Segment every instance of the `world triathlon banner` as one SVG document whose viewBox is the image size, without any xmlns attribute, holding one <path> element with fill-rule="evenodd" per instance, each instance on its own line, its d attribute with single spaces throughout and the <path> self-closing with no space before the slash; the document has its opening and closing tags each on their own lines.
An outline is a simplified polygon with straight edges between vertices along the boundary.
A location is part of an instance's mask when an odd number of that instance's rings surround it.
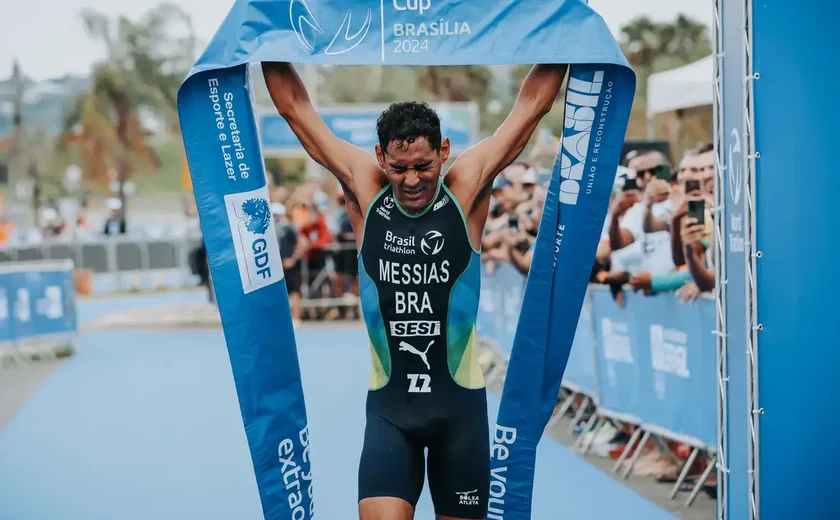
<svg viewBox="0 0 840 520">
<path fill-rule="evenodd" d="M 549 397 L 560 384 L 579 315 L 616 168 L 635 89 L 635 77 L 604 21 L 581 0 L 517 0 L 500 3 L 433 0 L 238 0 L 182 86 L 178 98 L 181 127 L 238 396 L 265 518 L 273 520 L 313 518 L 314 508 L 309 439 L 304 398 L 281 261 L 271 218 L 248 63 L 266 61 L 338 65 L 452 65 L 572 63 L 566 98 L 564 143 L 555 165 L 517 335 L 495 435 L 490 518 L 529 519 L 535 448 L 550 414 Z"/>
</svg>

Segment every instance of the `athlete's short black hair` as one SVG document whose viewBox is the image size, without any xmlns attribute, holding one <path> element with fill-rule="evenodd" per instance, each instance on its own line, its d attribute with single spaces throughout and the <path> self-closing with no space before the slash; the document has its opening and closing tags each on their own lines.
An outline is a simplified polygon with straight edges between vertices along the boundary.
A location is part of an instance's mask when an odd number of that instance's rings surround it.
<svg viewBox="0 0 840 520">
<path fill-rule="evenodd" d="M 388 108 L 381 113 L 377 120 L 376 128 L 380 145 L 384 153 L 387 149 L 388 144 L 392 141 L 403 142 L 401 141 L 413 142 L 420 137 L 425 137 L 428 141 L 431 148 L 436 151 L 440 150 L 442 140 L 439 116 L 429 105 L 423 102 L 410 101 L 391 104 Z"/>
</svg>

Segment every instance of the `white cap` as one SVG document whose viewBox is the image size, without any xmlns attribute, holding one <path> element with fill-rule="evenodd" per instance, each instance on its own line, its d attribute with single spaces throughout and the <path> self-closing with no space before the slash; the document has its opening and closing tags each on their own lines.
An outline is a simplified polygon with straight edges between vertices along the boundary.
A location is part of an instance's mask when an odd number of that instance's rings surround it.
<svg viewBox="0 0 840 520">
<path fill-rule="evenodd" d="M 536 170 L 531 167 L 526 170 L 523 174 L 521 181 L 522 184 L 538 184 L 538 175 Z"/>
<path fill-rule="evenodd" d="M 45 221 L 50 222 L 54 221 L 54 220 L 58 219 L 59 215 L 55 209 L 50 207 L 42 208 L 42 216 Z"/>
<path fill-rule="evenodd" d="M 121 209 L 122 203 L 121 205 L 121 201 L 117 198 L 110 198 L 106 200 L 106 206 L 108 209 L 115 210 Z"/>
<path fill-rule="evenodd" d="M 276 202 L 271 204 L 270 208 L 272 215 L 282 216 L 286 216 L 286 208 L 282 203 Z"/>
</svg>

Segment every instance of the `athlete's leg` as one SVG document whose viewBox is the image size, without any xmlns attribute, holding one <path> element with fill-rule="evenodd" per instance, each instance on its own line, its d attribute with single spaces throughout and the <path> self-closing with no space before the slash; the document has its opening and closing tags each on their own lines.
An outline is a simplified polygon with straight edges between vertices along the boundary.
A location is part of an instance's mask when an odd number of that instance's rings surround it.
<svg viewBox="0 0 840 520">
<path fill-rule="evenodd" d="M 361 500 L 359 503 L 359 516 L 360 520 L 414 520 L 414 506 L 402 499 L 390 497 L 374 497 Z"/>
<path fill-rule="evenodd" d="M 446 427 L 428 448 L 428 465 L 429 485 L 436 513 L 441 520 L 465 520 L 486 519 L 490 480 L 490 461 L 489 426 L 487 421 L 486 396 L 482 396 L 474 405 L 465 409 L 462 415 L 447 422 Z"/>
<path fill-rule="evenodd" d="M 361 520 L 413 520 L 416 503 L 422 490 L 425 474 L 424 454 L 423 446 L 412 442 L 404 432 L 382 417 L 374 414 L 368 414 L 363 448 L 359 468 L 359 516 Z"/>
</svg>

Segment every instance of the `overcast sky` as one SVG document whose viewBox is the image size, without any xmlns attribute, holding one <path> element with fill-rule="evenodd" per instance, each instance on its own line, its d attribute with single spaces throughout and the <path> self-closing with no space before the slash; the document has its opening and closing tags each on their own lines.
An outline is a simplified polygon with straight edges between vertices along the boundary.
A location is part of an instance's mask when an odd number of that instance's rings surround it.
<svg viewBox="0 0 840 520">
<path fill-rule="evenodd" d="M 88 38 L 81 24 L 78 14 L 83 7 L 91 7 L 108 14 L 123 14 L 136 18 L 160 0 L 0 0 L 0 79 L 9 76 L 14 58 L 18 58 L 25 74 L 39 80 L 66 74 L 87 74 L 92 63 L 105 53 L 99 45 Z M 656 20 L 672 19 L 677 13 L 682 12 L 710 26 L 712 19 L 712 0 L 590 0 L 590 4 L 603 16 L 614 33 L 627 21 L 641 14 L 645 14 Z M 232 0 L 177 0 L 178 4 L 191 16 L 198 36 L 205 41 L 209 40 L 232 4 Z"/>
</svg>

